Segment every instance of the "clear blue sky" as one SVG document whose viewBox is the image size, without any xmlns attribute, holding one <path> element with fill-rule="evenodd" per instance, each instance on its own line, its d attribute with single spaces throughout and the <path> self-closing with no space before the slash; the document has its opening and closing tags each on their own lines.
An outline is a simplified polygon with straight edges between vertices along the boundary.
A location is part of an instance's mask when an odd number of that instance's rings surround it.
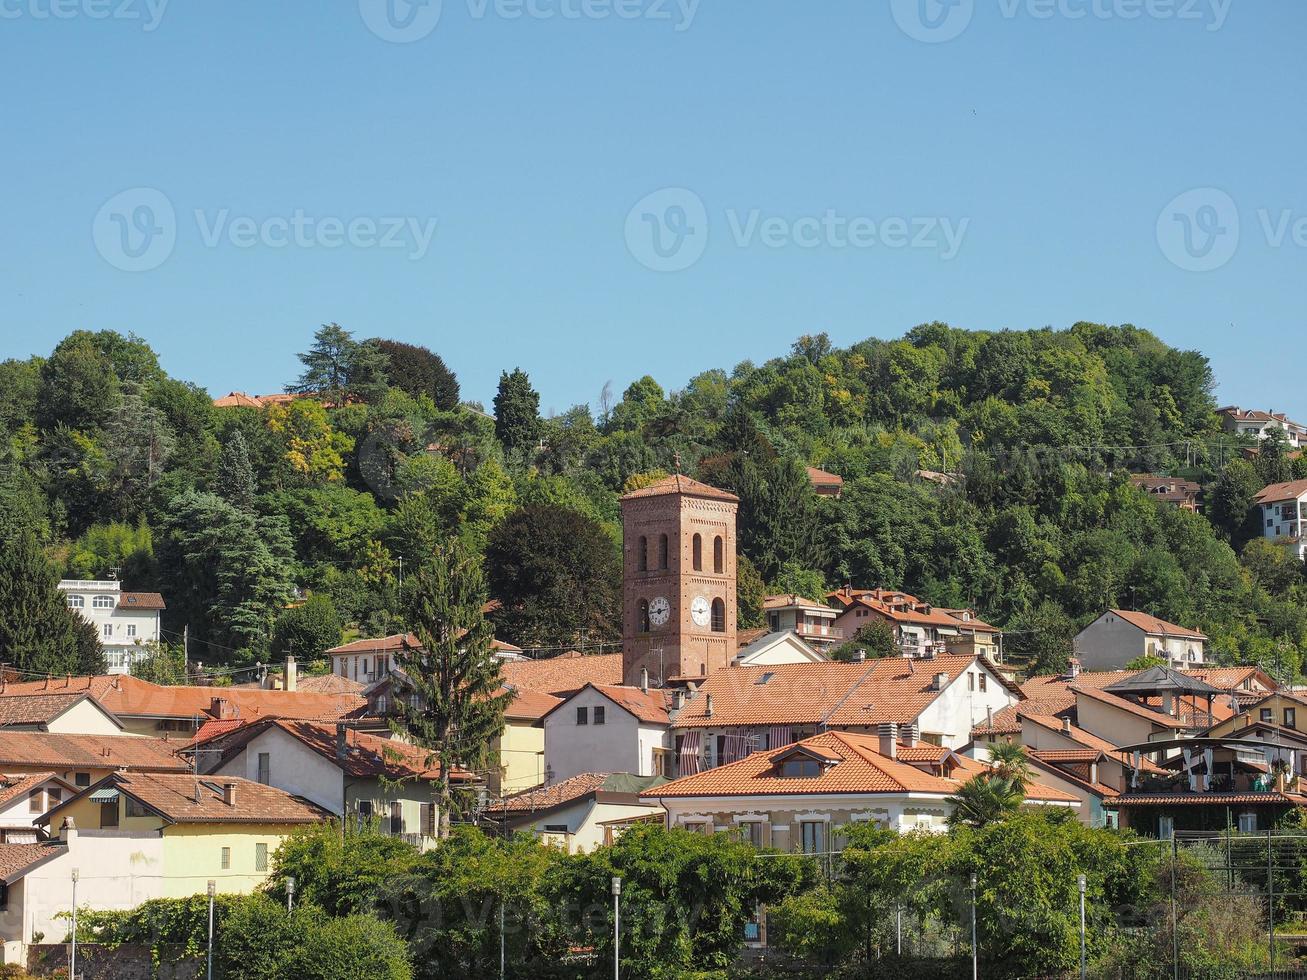
<svg viewBox="0 0 1307 980">
<path fill-rule="evenodd" d="M 1223 400 L 1307 416 L 1301 362 L 1307 257 L 1307 209 L 1307 73 L 1302 60 L 1307 4 L 1171 0 L 927 0 L 700 0 L 591 0 L 446 0 L 411 9 L 403 0 L 193 2 L 148 0 L 52 0 L 2 0 L 0 54 L 4 234 L 0 235 L 0 358 L 43 353 L 74 327 L 128 329 L 148 338 L 171 373 L 221 392 L 280 390 L 318 323 L 426 344 L 447 357 L 469 397 L 490 401 L 500 369 L 523 366 L 556 411 L 649 372 L 671 389 L 701 370 L 780 355 L 799 334 L 825 330 L 841 345 L 937 319 L 970 329 L 1131 322 L 1212 357 Z M 406 225 L 397 248 L 378 248 L 357 225 L 354 244 L 328 248 L 309 231 L 286 247 L 280 225 L 245 226 L 297 214 L 317 221 L 398 218 L 438 222 L 427 250 Z"/>
</svg>

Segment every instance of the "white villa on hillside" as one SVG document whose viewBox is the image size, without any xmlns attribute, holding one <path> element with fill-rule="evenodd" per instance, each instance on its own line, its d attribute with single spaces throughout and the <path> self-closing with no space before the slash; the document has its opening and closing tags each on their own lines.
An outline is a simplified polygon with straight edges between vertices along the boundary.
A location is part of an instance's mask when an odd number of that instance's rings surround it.
<svg viewBox="0 0 1307 980">
<path fill-rule="evenodd" d="M 117 580 L 61 580 L 57 587 L 65 593 L 67 605 L 95 626 L 103 645 L 110 674 L 127 674 L 132 663 L 145 657 L 149 647 L 160 642 L 160 622 L 165 603 L 160 593 L 123 591 Z"/>
<path fill-rule="evenodd" d="M 1275 484 L 1266 487 L 1254 498 L 1261 511 L 1260 518 L 1263 535 L 1267 539 L 1291 548 L 1300 560 L 1307 554 L 1307 536 L 1303 532 L 1307 517 L 1307 479 Z"/>
</svg>

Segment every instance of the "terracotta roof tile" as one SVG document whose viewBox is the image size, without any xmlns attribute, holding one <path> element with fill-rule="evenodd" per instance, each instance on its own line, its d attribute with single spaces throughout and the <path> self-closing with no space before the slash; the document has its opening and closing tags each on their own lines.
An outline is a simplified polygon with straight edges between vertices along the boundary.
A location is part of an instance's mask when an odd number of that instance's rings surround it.
<svg viewBox="0 0 1307 980">
<path fill-rule="evenodd" d="M 203 686 L 162 686 L 128 675 L 98 675 L 4 684 L 0 692 L 0 705 L 5 698 L 36 693 L 63 693 L 86 691 L 116 716 L 206 720 L 216 716 L 213 711 L 215 699 L 225 702 L 226 708 L 247 721 L 263 717 L 318 718 L 341 717 L 365 704 L 364 698 L 346 694 L 325 694 Z"/>
<path fill-rule="evenodd" d="M 124 592 L 120 594 L 118 609 L 126 608 L 157 611 L 166 609 L 166 604 L 161 594 L 153 592 Z"/>
<path fill-rule="evenodd" d="M 609 777 L 607 773 L 582 773 L 548 786 L 539 787 L 505 798 L 500 805 L 490 808 L 491 813 L 518 813 L 548 810 L 585 797 L 601 788 Z"/>
<path fill-rule="evenodd" d="M 628 493 L 622 496 L 622 500 L 677 494 L 736 502 L 740 499 L 735 495 L 680 474 L 674 474 L 645 487 Z"/>
<path fill-rule="evenodd" d="M 0 879 L 6 884 L 12 884 L 23 876 L 28 870 L 41 863 L 67 852 L 67 847 L 57 842 L 42 842 L 22 844 L 0 844 Z"/>
<path fill-rule="evenodd" d="M 48 724 L 77 704 L 91 696 L 85 691 L 64 693 L 36 693 L 0 698 L 0 726 Z"/>
<path fill-rule="evenodd" d="M 1292 804 L 1302 806 L 1307 800 L 1303 796 L 1272 792 L 1268 793 L 1200 793 L 1165 794 L 1123 794 L 1117 797 L 1116 804 L 1122 807 L 1164 805 L 1213 805 L 1236 804 Z"/>
<path fill-rule="evenodd" d="M 819 486 L 842 487 L 844 482 L 843 478 L 837 474 L 832 473 L 813 466 L 805 467 L 811 484 L 815 487 Z"/>
<path fill-rule="evenodd" d="M 513 699 L 506 710 L 506 718 L 513 720 L 538 721 L 559 704 L 562 703 L 562 699 L 542 692 L 520 689 L 515 689 Z"/>
<path fill-rule="evenodd" d="M 1151 635 L 1186 637 L 1196 639 L 1208 639 L 1201 632 L 1171 623 L 1146 613 L 1132 610 L 1112 609 L 1111 613 Z"/>
<path fill-rule="evenodd" d="M 83 768 L 99 769 L 120 768 L 156 771 L 186 771 L 190 766 L 174 753 L 181 744 L 153 738 L 127 735 L 96 736 L 0 730 L 0 772 L 7 766 L 30 766 L 62 771 Z"/>
<path fill-rule="evenodd" d="M 538 660 L 528 659 L 504 662 L 501 667 L 501 675 L 505 684 L 516 689 L 534 691 L 559 696 L 564 696 L 578 690 L 587 683 L 621 685 L 623 678 L 622 654 L 582 655 L 573 651 L 561 656 Z"/>
<path fill-rule="evenodd" d="M 30 790 L 37 788 L 47 781 L 52 779 L 69 788 L 74 788 L 52 771 L 27 774 L 0 776 L 0 808 L 6 807 L 13 802 L 26 796 Z"/>
<path fill-rule="evenodd" d="M 1079 689 L 1073 686 L 1072 689 L 1078 697 L 1084 697 L 1130 713 L 1164 728 L 1182 729 L 1201 726 L 1187 725 L 1179 719 L 1152 707 L 1143 705 L 1100 689 L 1089 688 Z"/>
<path fill-rule="evenodd" d="M 1062 719 L 1056 717 L 1035 715 L 1023 715 L 1024 720 L 1054 732 L 1071 741 L 1102 752 L 1116 761 L 1133 768 L 1133 757 L 1131 753 L 1122 752 L 1110 742 L 1074 725 L 1071 726 L 1069 731 L 1063 728 Z M 1141 771 L 1160 773 L 1165 771 L 1146 757 L 1141 756 Z"/>
<path fill-rule="evenodd" d="M 865 794 L 915 792 L 952 796 L 966 780 L 987 771 L 987 767 L 971 759 L 954 755 L 956 778 L 933 775 L 912 764 L 880 755 L 878 737 L 830 731 L 789 746 L 753 754 L 743 760 L 672 781 L 641 794 L 649 798 L 719 796 Z M 815 778 L 787 778 L 777 775 L 777 765 L 783 758 L 810 747 L 833 761 Z M 1073 802 L 1076 798 L 1053 788 L 1033 783 L 1027 797 L 1033 800 Z"/>
<path fill-rule="evenodd" d="M 637 687 L 606 685 L 589 685 L 642 722 L 654 724 L 669 724 L 667 694 L 660 690 L 643 691 Z"/>
<path fill-rule="evenodd" d="M 144 804 L 172 823 L 231 823 L 292 824 L 316 823 L 330 818 L 330 813 L 309 801 L 273 787 L 239 777 L 197 777 L 191 774 L 129 773 L 113 774 L 41 816 L 39 823 L 57 825 L 52 816 L 74 801 L 98 788 L 113 786 Z M 228 783 L 234 787 L 234 804 L 225 803 L 224 788 Z"/>
<path fill-rule="evenodd" d="M 362 683 L 337 674 L 325 674 L 298 677 L 296 685 L 296 693 L 327 694 L 335 695 L 342 694 L 360 694 L 364 687 Z"/>
<path fill-rule="evenodd" d="M 914 721 L 941 693 L 933 688 L 935 674 L 943 673 L 949 684 L 977 660 L 973 657 L 939 657 L 928 660 L 889 658 L 853 663 L 827 662 L 727 668 L 707 676 L 695 698 L 687 702 L 672 725 L 676 728 L 826 723 L 832 726 L 855 726 Z M 713 714 L 707 715 L 707 695 L 713 696 Z"/>
<path fill-rule="evenodd" d="M 1253 498 L 1256 503 L 1268 503 L 1300 498 L 1307 490 L 1307 479 L 1269 485 L 1262 490 Z"/>
</svg>

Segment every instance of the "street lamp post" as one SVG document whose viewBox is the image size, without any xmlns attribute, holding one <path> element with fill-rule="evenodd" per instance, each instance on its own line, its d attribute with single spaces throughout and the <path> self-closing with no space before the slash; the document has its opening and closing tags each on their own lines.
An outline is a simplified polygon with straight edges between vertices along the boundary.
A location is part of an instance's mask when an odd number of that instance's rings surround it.
<svg viewBox="0 0 1307 980">
<path fill-rule="evenodd" d="M 296 883 L 294 876 L 287 876 L 287 909 L 288 913 L 293 911 L 293 906 Z"/>
<path fill-rule="evenodd" d="M 74 867 L 71 871 L 72 895 L 72 928 L 69 973 L 70 980 L 75 980 L 76 974 L 77 939 L 77 886 L 79 879 L 79 869 Z"/>
<path fill-rule="evenodd" d="M 622 883 L 622 878 L 614 876 L 612 880 L 612 892 L 614 903 L 614 980 L 620 980 L 620 899 Z"/>
<path fill-rule="evenodd" d="M 208 909 L 208 938 L 207 961 L 207 980 L 212 980 L 213 974 L 213 946 L 214 924 L 214 905 L 216 890 L 216 883 L 210 879 L 207 883 Z"/>
<path fill-rule="evenodd" d="M 1086 877 L 1083 873 L 1078 876 L 1080 927 L 1080 972 L 1081 980 L 1086 980 L 1087 974 L 1086 943 Z"/>
<path fill-rule="evenodd" d="M 970 884 L 972 904 L 971 928 L 972 937 L 973 980 L 978 980 L 978 955 L 977 932 L 977 875 L 973 873 L 970 878 Z"/>
</svg>

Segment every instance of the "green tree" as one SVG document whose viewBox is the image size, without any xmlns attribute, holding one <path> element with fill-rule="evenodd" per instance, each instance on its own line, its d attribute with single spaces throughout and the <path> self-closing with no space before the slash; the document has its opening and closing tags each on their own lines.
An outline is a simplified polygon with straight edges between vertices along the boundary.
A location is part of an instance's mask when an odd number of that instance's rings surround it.
<svg viewBox="0 0 1307 980">
<path fill-rule="evenodd" d="M 539 394 L 532 386 L 528 375 L 518 367 L 511 372 L 502 372 L 494 402 L 495 432 L 506 453 L 528 453 L 534 449 L 543 431 L 543 426 L 539 413 Z"/>
<path fill-rule="evenodd" d="M 374 400 L 385 387 L 385 353 L 373 344 L 355 342 L 350 333 L 335 323 L 323 324 L 315 333 L 313 346 L 298 356 L 304 368 L 296 384 L 288 387 L 290 391 L 322 398 L 338 408 L 352 398 L 368 401 Z"/>
<path fill-rule="evenodd" d="M 242 432 L 237 428 L 223 446 L 218 462 L 215 491 L 236 507 L 247 512 L 254 512 L 258 488 L 248 446 Z"/>
<path fill-rule="evenodd" d="M 948 800 L 952 808 L 948 818 L 949 825 L 979 828 L 1012 815 L 1018 810 L 1024 798 L 1023 789 L 1012 780 L 1004 778 L 994 773 L 982 773 L 971 778 L 960 787 L 957 793 Z"/>
<path fill-rule="evenodd" d="M 6 663 L 21 671 L 56 674 L 99 674 L 105 671 L 104 655 L 94 628 L 69 608 L 65 596 L 57 587 L 57 576 L 31 531 L 22 531 L 4 542 L 0 550 L 0 653 Z"/>
<path fill-rule="evenodd" d="M 1212 521 L 1237 546 L 1260 535 L 1260 512 L 1253 500 L 1265 484 L 1254 466 L 1246 460 L 1236 459 L 1229 463 L 1222 471 L 1209 495 L 1208 512 Z"/>
<path fill-rule="evenodd" d="M 1056 674 L 1067 670 L 1073 651 L 1073 643 L 1077 630 L 1075 624 L 1055 602 L 1046 600 L 1018 619 L 1008 641 L 1008 650 L 1026 659 L 1030 673 L 1034 675 Z"/>
<path fill-rule="evenodd" d="M 901 656 L 902 652 L 894 628 L 883 619 L 875 619 L 869 623 L 858 628 L 850 639 L 832 651 L 831 658 L 837 660 L 851 660 L 860 650 L 869 659 Z"/>
<path fill-rule="evenodd" d="M 365 342 L 380 350 L 386 359 L 386 375 L 391 385 L 416 398 L 422 396 L 430 398 L 438 410 L 451 411 L 459 405 L 460 389 L 456 376 L 439 355 L 422 346 L 391 340 L 376 339 Z"/>
<path fill-rule="evenodd" d="M 736 592 L 737 602 L 737 628 L 742 629 L 758 628 L 765 625 L 764 600 L 767 592 L 766 586 L 756 568 L 745 554 L 737 554 Z"/>
<path fill-rule="evenodd" d="M 397 732 L 439 761 L 438 796 L 438 836 L 448 838 L 452 808 L 451 773 L 456 766 L 483 770 L 491 756 L 490 742 L 503 730 L 504 714 L 514 695 L 501 689 L 500 659 L 492 649 L 493 631 L 483 612 L 488 597 L 479 559 L 455 539 L 451 539 L 416 570 L 407 615 L 418 646 L 404 648 L 396 654 L 396 672 L 391 676 L 398 715 L 392 724 Z"/>
<path fill-rule="evenodd" d="M 411 873 L 419 858 L 417 850 L 401 839 L 381 832 L 375 822 L 341 828 L 339 822 L 307 825 L 284 839 L 275 852 L 272 871 L 267 882 L 267 891 L 281 903 L 285 902 L 288 880 L 294 878 L 298 900 L 320 908 L 333 918 L 363 913 L 374 907 L 386 882 L 402 878 Z"/>
<path fill-rule="evenodd" d="M 326 650 L 339 644 L 341 639 L 342 626 L 333 602 L 327 595 L 315 594 L 299 605 L 287 609 L 277 617 L 272 630 L 271 652 L 276 656 L 292 655 L 302 662 L 319 659 Z"/>
<path fill-rule="evenodd" d="M 113 362 L 89 332 L 78 331 L 61 341 L 43 365 L 35 409 L 36 419 L 42 429 L 50 430 L 62 425 L 77 429 L 94 428 L 104 424 L 121 397 L 119 378 L 115 372 Z"/>
<path fill-rule="evenodd" d="M 148 646 L 144 657 L 132 660 L 129 668 L 131 676 L 163 686 L 185 685 L 189 683 L 186 666 L 185 653 L 182 645 L 165 644 Z"/>
<path fill-rule="evenodd" d="M 503 638 L 525 647 L 554 647 L 578 644 L 584 636 L 591 644 L 620 636 L 620 562 L 614 541 L 594 519 L 558 504 L 530 504 L 511 513 L 491 532 L 486 552 L 491 594 L 502 603 L 494 618 Z"/>
</svg>

